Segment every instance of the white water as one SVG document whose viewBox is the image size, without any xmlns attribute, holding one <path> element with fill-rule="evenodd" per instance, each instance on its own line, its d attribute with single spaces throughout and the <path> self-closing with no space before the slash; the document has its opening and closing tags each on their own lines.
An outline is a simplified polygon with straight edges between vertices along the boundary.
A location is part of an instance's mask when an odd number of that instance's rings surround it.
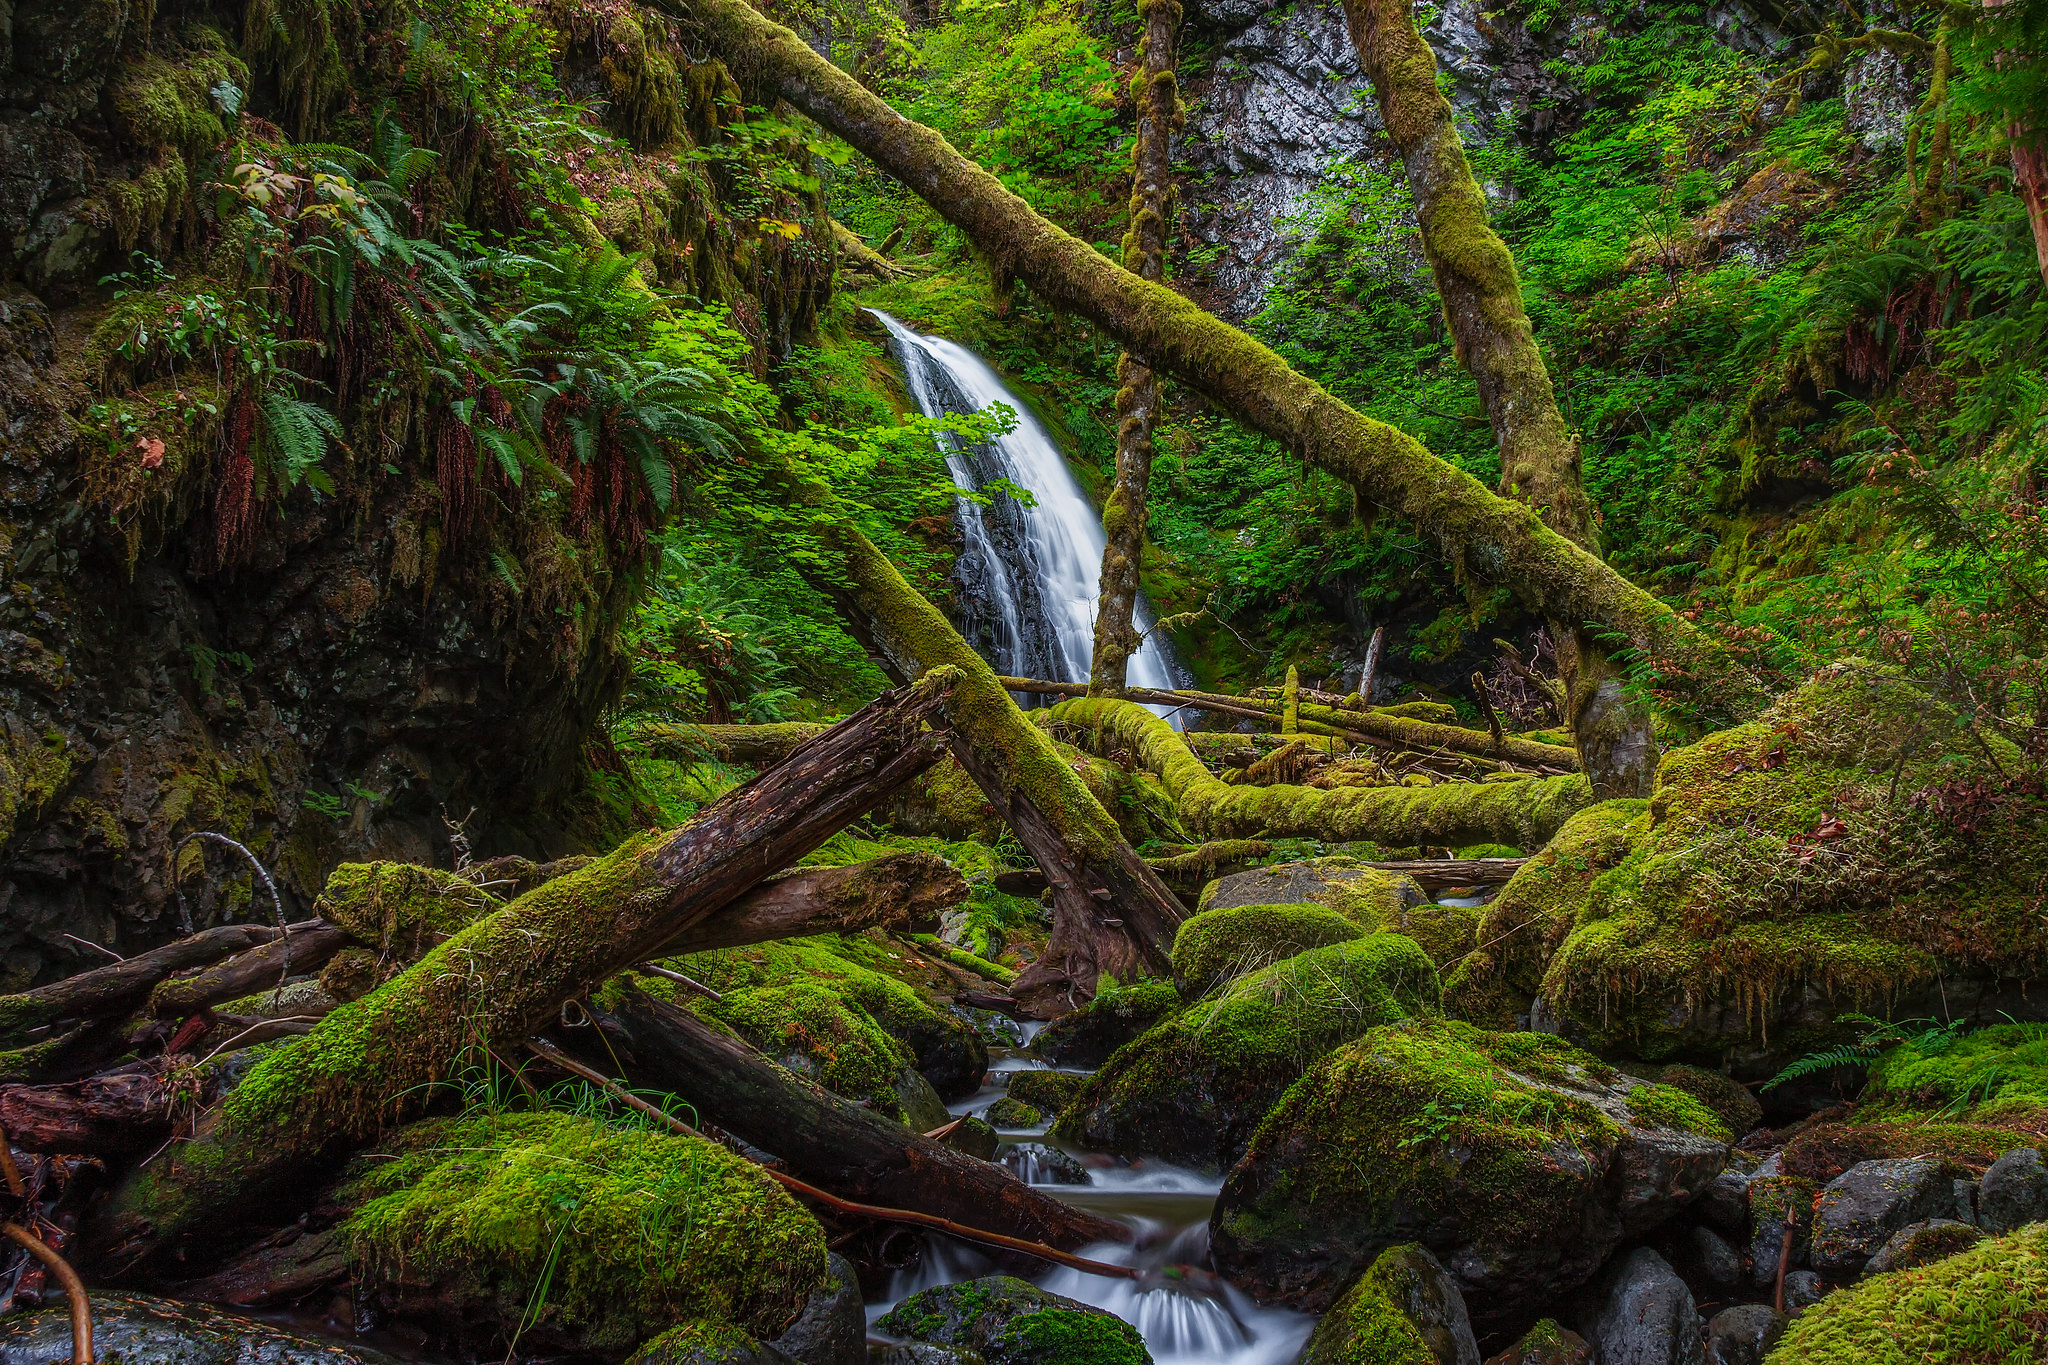
<svg viewBox="0 0 2048 1365">
<path fill-rule="evenodd" d="M 950 474 L 961 487 L 979 488 L 986 477 L 1002 477 L 1031 492 L 1037 504 L 1021 517 L 1021 543 L 1006 546 L 991 524 L 1005 513 L 961 499 L 955 502 L 974 581 L 968 609 L 985 613 L 998 670 L 1015 677 L 1039 668 L 1050 681 L 1085 682 L 1089 676 L 1105 535 L 1100 518 L 1048 432 L 990 366 L 966 348 L 944 338 L 919 334 L 886 314 L 871 309 L 895 339 L 912 395 L 927 418 L 982 410 L 1001 402 L 1018 414 L 1015 429 L 989 444 L 994 470 L 981 478 L 957 442 L 941 438 Z M 1127 678 L 1133 687 L 1169 689 L 1184 685 L 1178 665 L 1159 636 L 1151 633 L 1128 663 Z M 1148 630 L 1157 618 L 1141 595 L 1134 617 L 1139 630 Z"/>
</svg>

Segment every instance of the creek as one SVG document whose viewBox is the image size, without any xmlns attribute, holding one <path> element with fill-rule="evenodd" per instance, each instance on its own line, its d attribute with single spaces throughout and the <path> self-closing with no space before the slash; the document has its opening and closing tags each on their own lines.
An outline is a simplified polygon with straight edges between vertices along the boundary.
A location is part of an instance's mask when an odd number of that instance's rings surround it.
<svg viewBox="0 0 2048 1365">
<path fill-rule="evenodd" d="M 952 478 L 960 488 L 978 491 L 998 479 L 1030 492 L 1035 504 L 1028 508 L 1011 496 L 993 495 L 985 506 L 969 497 L 955 499 L 963 546 L 954 571 L 960 584 L 957 612 L 960 631 L 1002 675 L 1085 683 L 1089 677 L 1105 535 L 1100 517 L 1049 431 L 994 370 L 971 350 L 947 339 L 918 333 L 887 314 L 870 309 L 891 335 L 891 351 L 901 365 L 911 395 L 926 418 L 978 413 L 1000 402 L 1016 413 L 1013 430 L 987 443 L 965 443 L 943 432 L 937 437 Z M 1191 681 L 1167 641 L 1154 632 L 1128 662 L 1128 682 L 1135 687 L 1173 689 Z M 1138 629 L 1149 631 L 1157 616 L 1141 592 L 1133 618 Z"/>
<path fill-rule="evenodd" d="M 995 1158 L 1033 1185 L 1058 1198 L 1128 1224 L 1137 1235 L 1132 1246 L 1105 1242 L 1080 1253 L 1105 1262 L 1161 1271 L 1178 1266 L 1209 1268 L 1208 1223 L 1222 1179 L 1154 1161 L 1122 1165 L 1051 1139 L 1043 1129 L 999 1130 L 1003 1145 Z M 1109 1311 L 1137 1328 L 1157 1365 L 1290 1365 L 1315 1325 L 1313 1317 L 1285 1309 L 1263 1307 L 1220 1279 L 1205 1285 L 1159 1275 L 1136 1281 L 1106 1278 L 1066 1268 L 1050 1268 L 1029 1277 L 1042 1288 Z M 867 1305 L 870 1326 L 906 1296 L 934 1286 L 1001 1272 L 990 1260 L 962 1242 L 929 1237 L 915 1263 L 896 1273 L 884 1297 Z M 1021 1071 L 1050 1069 L 1026 1049 L 991 1048 L 989 1082 L 976 1094 L 948 1106 L 954 1114 L 980 1114 L 1006 1094 L 1010 1078 Z M 1040 1025 L 1025 1025 L 1024 1048 Z"/>
</svg>

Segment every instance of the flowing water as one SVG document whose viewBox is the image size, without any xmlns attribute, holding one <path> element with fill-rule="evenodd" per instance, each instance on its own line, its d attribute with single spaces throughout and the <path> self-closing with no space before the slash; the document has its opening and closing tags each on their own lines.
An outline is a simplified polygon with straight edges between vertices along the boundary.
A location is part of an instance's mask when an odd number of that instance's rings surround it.
<svg viewBox="0 0 2048 1365">
<path fill-rule="evenodd" d="M 940 436 L 950 474 L 959 486 L 978 490 L 999 477 L 1031 492 L 1036 505 L 1028 510 L 1008 496 L 996 496 L 986 508 L 964 498 L 955 502 L 964 543 L 957 566 L 962 632 L 1003 675 L 1082 683 L 1089 677 L 1105 533 L 1099 516 L 1049 433 L 995 371 L 967 348 L 940 337 L 921 335 L 884 313 L 870 310 L 888 329 L 914 399 L 926 417 L 975 413 L 1002 402 L 1018 414 L 1015 430 L 982 446 Z M 1166 689 L 1182 686 L 1186 680 L 1168 642 L 1154 633 L 1128 663 L 1131 686 Z M 1150 629 L 1157 618 L 1141 594 L 1134 617 L 1140 630 Z"/>
<path fill-rule="evenodd" d="M 1115 1164 L 1097 1154 L 1074 1151 L 1062 1157 L 1041 1129 L 1001 1131 L 1005 1146 L 996 1159 L 1050 1195 L 1128 1224 L 1138 1233 L 1134 1245 L 1107 1243 L 1084 1249 L 1080 1254 L 1105 1262 L 1161 1270 L 1173 1266 L 1208 1267 L 1208 1221 L 1222 1180 L 1158 1162 Z M 1050 1266 L 1031 1279 L 1045 1289 L 1105 1309 L 1137 1327 L 1157 1365 L 1291 1365 L 1314 1326 L 1314 1318 L 1284 1309 L 1262 1307 L 1220 1279 L 1204 1282 L 1158 1276 L 1136 1281 L 1113 1279 Z M 867 1305 L 871 1324 L 908 1295 L 933 1286 L 1001 1272 L 975 1249 L 952 1240 L 928 1239 L 917 1264 L 897 1273 L 884 1299 Z M 1004 1094 L 1010 1075 L 1046 1066 L 1026 1052 L 991 1049 L 991 1085 L 950 1107 L 954 1113 L 979 1113 Z"/>
</svg>

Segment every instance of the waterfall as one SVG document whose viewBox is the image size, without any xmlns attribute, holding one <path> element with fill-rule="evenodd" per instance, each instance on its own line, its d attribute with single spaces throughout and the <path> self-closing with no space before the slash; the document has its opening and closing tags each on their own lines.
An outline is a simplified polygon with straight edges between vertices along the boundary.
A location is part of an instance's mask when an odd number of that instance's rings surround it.
<svg viewBox="0 0 2048 1365">
<path fill-rule="evenodd" d="M 952 478 L 960 487 L 976 489 L 999 477 L 1033 493 L 1036 505 L 1029 510 L 1005 496 L 984 508 L 962 498 L 955 503 L 964 543 L 957 565 L 962 633 L 1002 674 L 1068 682 L 1088 681 L 1105 537 L 1100 518 L 1048 432 L 986 362 L 955 342 L 917 333 L 886 314 L 870 309 L 888 330 L 917 407 L 928 417 L 978 412 L 999 401 L 1017 412 L 1016 429 L 990 443 L 969 445 L 942 433 L 939 439 Z M 1126 675 L 1131 686 L 1168 689 L 1185 685 L 1184 671 L 1163 636 L 1153 634 L 1130 659 Z M 1139 630 L 1149 629 L 1157 617 L 1141 594 L 1134 617 Z M 1179 712 L 1168 715 L 1178 729 Z"/>
</svg>

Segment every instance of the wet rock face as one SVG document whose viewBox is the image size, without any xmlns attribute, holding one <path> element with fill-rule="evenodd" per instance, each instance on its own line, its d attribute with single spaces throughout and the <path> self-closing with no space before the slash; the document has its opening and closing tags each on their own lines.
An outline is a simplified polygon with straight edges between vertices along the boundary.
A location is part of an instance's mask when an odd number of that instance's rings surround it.
<svg viewBox="0 0 2048 1365">
<path fill-rule="evenodd" d="M 1968 1249 L 1984 1238 L 1985 1234 L 1978 1228 L 1952 1219 L 1934 1219 L 1925 1222 L 1910 1224 L 1896 1232 L 1865 1265 L 1863 1274 L 1869 1276 L 1922 1266 Z"/>
<path fill-rule="evenodd" d="M 1692 1295 L 1683 1282 L 1654 1251 L 1641 1247 L 1621 1259 L 1604 1277 L 1581 1326 L 1601 1365 L 1700 1365 L 1704 1355 L 1701 1323 Z"/>
<path fill-rule="evenodd" d="M 829 1284 L 809 1297 L 798 1320 L 771 1343 L 775 1349 L 805 1365 L 862 1365 L 866 1357 L 866 1319 L 859 1283 L 851 1264 L 836 1254 L 828 1257 Z"/>
<path fill-rule="evenodd" d="M 1761 1365 L 1785 1330 L 1786 1319 L 1766 1304 L 1746 1304 L 1722 1310 L 1708 1322 L 1704 1365 Z"/>
<path fill-rule="evenodd" d="M 1814 1268 L 1824 1273 L 1855 1275 L 1905 1225 L 1927 1220 L 1953 1207 L 1953 1179 L 1942 1160 L 1903 1159 L 1861 1162 L 1825 1186 L 1814 1210 L 1811 1253 Z"/>
<path fill-rule="evenodd" d="M 91 1297 L 95 1358 L 130 1365 L 398 1365 L 394 1358 L 367 1348 L 294 1335 L 260 1322 L 203 1305 L 96 1291 Z M 65 1365 L 73 1359 L 68 1306 L 61 1302 L 0 1322 L 0 1361 L 8 1365 Z"/>
</svg>

